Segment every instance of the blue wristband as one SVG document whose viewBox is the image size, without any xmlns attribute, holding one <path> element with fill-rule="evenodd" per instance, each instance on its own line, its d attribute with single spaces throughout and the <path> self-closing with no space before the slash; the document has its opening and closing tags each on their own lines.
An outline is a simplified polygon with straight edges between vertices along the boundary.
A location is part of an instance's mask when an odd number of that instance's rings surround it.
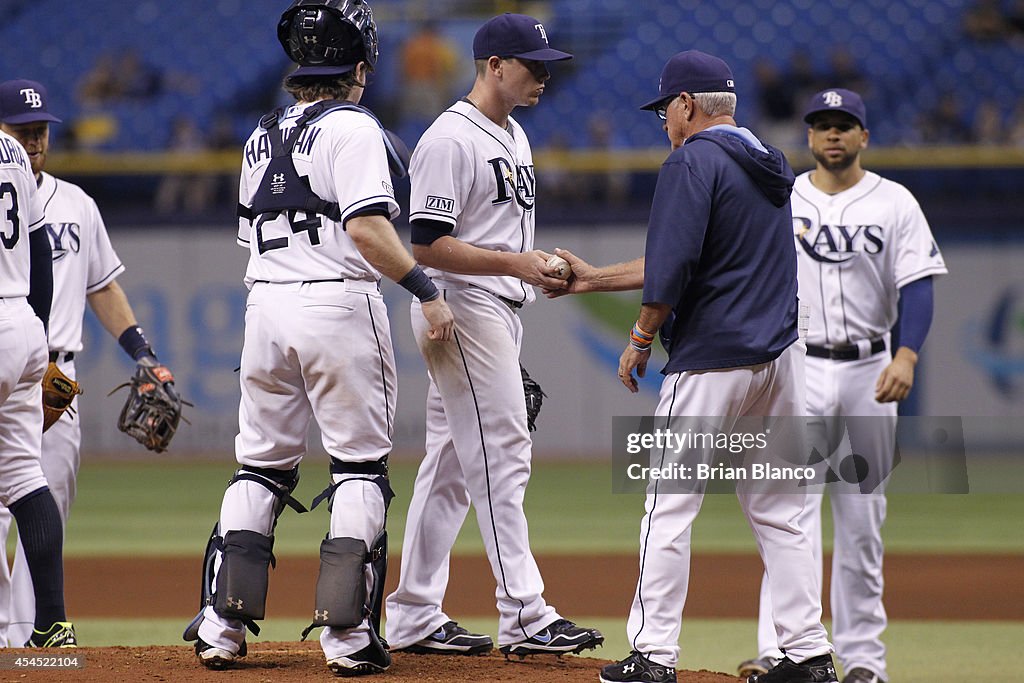
<svg viewBox="0 0 1024 683">
<path fill-rule="evenodd" d="M 406 289 L 421 302 L 425 303 L 438 298 L 439 292 L 436 286 L 419 265 L 415 265 L 397 284 Z"/>
<path fill-rule="evenodd" d="M 122 332 L 118 339 L 118 343 L 122 348 L 133 360 L 138 361 L 140 357 L 145 355 L 156 356 L 144 334 L 142 328 L 136 325 L 129 327 Z"/>
</svg>

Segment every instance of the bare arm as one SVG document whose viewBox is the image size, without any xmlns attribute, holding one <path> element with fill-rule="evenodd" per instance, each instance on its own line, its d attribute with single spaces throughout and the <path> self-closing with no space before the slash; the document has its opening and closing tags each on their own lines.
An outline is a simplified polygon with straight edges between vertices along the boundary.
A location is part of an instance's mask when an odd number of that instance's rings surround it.
<svg viewBox="0 0 1024 683">
<path fill-rule="evenodd" d="M 555 249 L 556 255 L 563 257 L 570 263 L 573 273 L 568 282 L 568 287 L 559 291 L 544 291 L 550 299 L 567 294 L 633 290 L 643 288 L 645 258 L 641 257 L 631 261 L 599 267 L 595 267 L 566 249 Z"/>
<path fill-rule="evenodd" d="M 375 268 L 391 280 L 399 282 L 417 266 L 414 260 L 400 240 L 391 222 L 382 215 L 364 215 L 350 219 L 346 224 L 346 230 L 361 255 Z M 430 302 L 422 302 L 422 309 L 425 317 L 430 325 L 429 338 L 434 340 L 449 341 L 453 337 L 454 319 L 450 310 L 442 298 L 436 298 Z"/>
<path fill-rule="evenodd" d="M 477 247 L 447 235 L 439 238 L 430 244 L 413 244 L 413 252 L 417 261 L 423 265 L 449 272 L 477 275 L 498 275 L 515 277 L 529 284 L 540 286 L 546 289 L 557 289 L 565 287 L 565 282 L 551 276 L 553 272 L 545 263 L 551 254 L 538 250 L 523 253 L 503 252 Z"/>
<path fill-rule="evenodd" d="M 416 264 L 400 240 L 391 222 L 382 215 L 366 215 L 353 218 L 346 222 L 345 227 L 359 252 L 371 265 L 385 276 L 396 282 L 400 281 Z"/>
<path fill-rule="evenodd" d="M 87 301 L 105 329 L 116 339 L 128 328 L 138 324 L 133 311 L 123 290 L 115 279 L 100 290 L 87 295 Z"/>
</svg>

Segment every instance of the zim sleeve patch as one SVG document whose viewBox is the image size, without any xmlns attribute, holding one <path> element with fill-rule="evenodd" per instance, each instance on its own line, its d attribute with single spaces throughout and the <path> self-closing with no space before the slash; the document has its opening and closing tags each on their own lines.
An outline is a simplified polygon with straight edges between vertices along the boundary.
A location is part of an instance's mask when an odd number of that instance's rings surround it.
<svg viewBox="0 0 1024 683">
<path fill-rule="evenodd" d="M 431 195 L 427 195 L 425 208 L 429 210 L 433 210 L 451 214 L 454 212 L 454 207 L 455 203 L 453 199 L 449 198 Z"/>
</svg>

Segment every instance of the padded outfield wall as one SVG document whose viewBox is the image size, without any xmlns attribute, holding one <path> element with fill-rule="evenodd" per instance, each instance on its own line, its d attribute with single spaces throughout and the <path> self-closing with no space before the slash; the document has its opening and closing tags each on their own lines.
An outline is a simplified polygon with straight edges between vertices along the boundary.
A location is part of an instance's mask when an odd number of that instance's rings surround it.
<svg viewBox="0 0 1024 683">
<path fill-rule="evenodd" d="M 238 377 L 236 371 L 241 346 L 246 289 L 241 284 L 248 252 L 234 244 L 233 229 L 221 225 L 200 229 L 114 230 L 112 240 L 128 270 L 119 278 L 162 360 L 171 366 L 182 394 L 196 405 L 185 412 L 192 425 L 182 424 L 170 451 L 174 454 L 231 454 L 237 429 Z M 1024 242 L 942 243 L 950 274 L 937 280 L 935 321 L 919 365 L 918 386 L 910 405 L 917 414 L 996 417 L 984 431 L 984 446 L 1008 451 L 1024 443 L 1024 423 L 1011 417 L 1024 414 L 1024 271 Z M 543 457 L 609 457 L 612 415 L 649 414 L 655 408 L 660 375 L 652 371 L 640 395 L 631 395 L 619 384 L 614 371 L 640 301 L 637 294 L 541 299 L 522 313 L 526 329 L 523 360 L 548 393 L 535 437 L 536 451 Z M 86 347 L 76 362 L 86 392 L 81 405 L 84 457 L 147 453 L 115 428 L 124 393 L 106 397 L 107 391 L 126 380 L 133 366 L 91 313 L 86 318 Z M 395 431 L 396 455 L 416 457 L 422 451 L 426 375 L 409 326 L 407 293 L 388 282 L 384 292 L 392 317 L 392 328 L 399 368 L 399 398 Z M 567 247 L 596 264 L 629 259 L 643 253 L 643 226 L 581 227 L 542 231 L 537 248 Z M 652 360 L 652 368 L 661 369 L 663 354 Z M 313 433 L 312 448 L 319 451 L 319 438 Z"/>
</svg>

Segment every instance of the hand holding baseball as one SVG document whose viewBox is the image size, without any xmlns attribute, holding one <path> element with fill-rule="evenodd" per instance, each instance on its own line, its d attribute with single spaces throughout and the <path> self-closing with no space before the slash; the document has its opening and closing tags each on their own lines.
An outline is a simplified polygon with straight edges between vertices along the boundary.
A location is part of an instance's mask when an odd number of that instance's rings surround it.
<svg viewBox="0 0 1024 683">
<path fill-rule="evenodd" d="M 567 280 L 572 274 L 572 268 L 567 260 L 557 255 L 553 255 L 547 260 L 546 265 L 551 276 L 563 280 Z"/>
<path fill-rule="evenodd" d="M 530 284 L 541 287 L 545 290 L 552 289 L 563 289 L 566 285 L 565 279 L 554 273 L 548 265 L 554 255 L 541 250 L 532 250 L 534 251 L 511 255 L 516 269 L 509 273 Z"/>
</svg>

